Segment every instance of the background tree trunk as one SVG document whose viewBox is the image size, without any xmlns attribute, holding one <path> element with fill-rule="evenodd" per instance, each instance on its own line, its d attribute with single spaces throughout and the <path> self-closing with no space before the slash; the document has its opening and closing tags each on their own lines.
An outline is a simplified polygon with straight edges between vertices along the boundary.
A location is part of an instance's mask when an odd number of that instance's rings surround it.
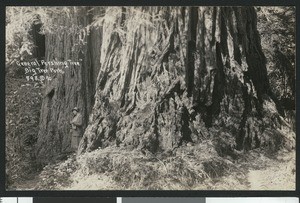
<svg viewBox="0 0 300 203">
<path fill-rule="evenodd" d="M 80 110 L 84 119 L 84 129 L 88 123 L 88 118 L 94 103 L 95 85 L 99 68 L 100 49 L 102 41 L 102 32 L 101 28 L 97 29 L 91 28 L 86 28 L 92 21 L 93 16 L 102 12 L 102 8 L 96 8 L 91 11 L 89 7 L 81 7 L 70 9 L 70 18 L 61 18 L 53 15 L 53 18 L 58 28 L 56 33 L 46 35 L 46 52 L 45 61 L 65 61 L 70 60 L 74 62 L 80 62 L 80 66 L 72 65 L 68 68 L 52 66 L 49 68 L 59 68 L 64 70 L 65 74 L 52 74 L 53 79 L 46 85 L 44 97 L 41 110 L 40 128 L 36 147 L 36 151 L 39 162 L 46 163 L 60 155 L 70 150 L 71 137 L 70 136 L 70 121 L 72 117 L 71 109 L 77 106 Z M 60 29 L 59 25 L 69 28 L 69 30 Z"/>
</svg>

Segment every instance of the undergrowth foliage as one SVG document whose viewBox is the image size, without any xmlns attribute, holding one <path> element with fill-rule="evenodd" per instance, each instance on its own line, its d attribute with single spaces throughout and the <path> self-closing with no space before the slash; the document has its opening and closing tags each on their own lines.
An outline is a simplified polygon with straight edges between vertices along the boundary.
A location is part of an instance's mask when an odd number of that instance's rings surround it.
<svg viewBox="0 0 300 203">
<path fill-rule="evenodd" d="M 172 155 L 166 155 L 156 156 L 153 154 L 144 155 L 138 150 L 129 151 L 125 148 L 109 147 L 84 154 L 79 157 L 72 156 L 62 163 L 46 166 L 40 176 L 40 181 L 36 189 L 47 189 L 51 190 L 72 189 L 93 189 L 100 190 L 107 189 L 138 190 L 142 189 L 149 190 L 174 190 L 189 189 L 193 190 L 198 189 L 228 189 L 229 184 L 231 188 L 238 189 L 248 189 L 246 171 L 251 170 L 260 170 L 275 163 L 273 159 L 267 158 L 262 151 L 255 150 L 240 155 L 238 159 L 234 160 L 230 158 L 221 158 L 213 148 L 213 144 L 210 140 L 196 146 L 192 146 L 185 148 L 180 148 Z M 286 178 L 292 178 L 294 169 L 294 159 L 283 160 L 289 165 L 285 172 Z"/>
<path fill-rule="evenodd" d="M 33 151 L 33 147 L 37 139 L 37 135 L 41 102 L 41 87 L 34 87 L 33 83 L 24 83 L 24 80 L 18 79 L 8 78 L 6 85 L 6 103 L 10 105 L 6 105 L 6 181 L 11 184 L 18 181 L 28 178 L 28 175 L 36 172 L 35 156 Z M 31 91 L 33 87 L 35 91 Z"/>
<path fill-rule="evenodd" d="M 69 180 L 71 174 L 74 173 L 78 166 L 74 156 L 67 159 L 67 160 L 62 163 L 58 163 L 45 166 L 39 176 L 40 182 L 41 183 L 36 186 L 36 189 L 40 189 L 44 190 L 46 188 L 50 190 L 56 189 L 69 185 L 71 182 L 70 178 Z"/>
<path fill-rule="evenodd" d="M 41 185 L 36 189 L 59 189 L 74 184 L 79 180 L 85 177 L 96 175 L 100 178 L 106 176 L 119 187 L 123 189 L 149 189 L 153 190 L 168 189 L 180 189 L 189 188 L 193 189 L 202 185 L 205 188 L 209 182 L 215 181 L 222 176 L 227 174 L 235 167 L 234 171 L 238 173 L 240 172 L 231 161 L 220 158 L 215 151 L 211 148 L 212 143 L 208 142 L 197 146 L 193 146 L 187 149 L 178 149 L 177 152 L 170 156 L 155 156 L 152 154 L 144 155 L 138 150 L 129 151 L 124 148 L 108 147 L 104 149 L 99 149 L 81 156 L 76 159 L 76 157 L 71 157 L 62 163 L 46 166 L 40 175 Z M 102 190 L 107 185 L 103 185 L 103 188 L 97 188 Z"/>
<path fill-rule="evenodd" d="M 84 154 L 78 157 L 72 156 L 63 162 L 55 164 L 51 164 L 45 167 L 39 177 L 41 179 L 35 189 L 41 189 L 56 190 L 69 189 L 120 190 L 181 190 L 188 189 L 192 190 L 211 189 L 226 189 L 230 186 L 231 189 L 249 189 L 248 177 L 244 173 L 254 170 L 260 170 L 278 163 L 271 159 L 267 158 L 268 153 L 258 150 L 254 150 L 244 154 L 240 154 L 236 160 L 229 157 L 220 157 L 213 147 L 215 145 L 210 141 L 206 141 L 198 145 L 178 148 L 173 154 L 163 155 L 156 155 L 150 153 L 145 155 L 138 150 L 129 151 L 125 148 L 115 147 L 109 147 Z M 295 171 L 294 158 L 290 159 L 280 158 L 279 162 L 283 162 L 287 166 L 282 176 L 278 177 L 274 177 L 273 181 L 284 181 L 287 179 L 292 179 Z"/>
<path fill-rule="evenodd" d="M 295 7 L 257 7 L 258 21 L 258 31 L 260 32 L 262 40 L 262 47 L 267 59 L 267 65 L 269 77 L 272 84 L 272 88 L 276 94 L 280 99 L 285 98 L 293 100 L 295 91 L 295 41 Z"/>
<path fill-rule="evenodd" d="M 261 35 L 262 48 L 267 59 L 267 64 L 268 74 L 272 90 L 281 102 L 285 109 L 286 117 L 294 132 L 296 128 L 295 119 L 296 121 L 295 112 L 295 59 L 296 49 L 295 30 L 296 26 L 295 21 L 295 7 L 290 7 L 256 7 L 258 18 L 258 30 Z"/>
</svg>

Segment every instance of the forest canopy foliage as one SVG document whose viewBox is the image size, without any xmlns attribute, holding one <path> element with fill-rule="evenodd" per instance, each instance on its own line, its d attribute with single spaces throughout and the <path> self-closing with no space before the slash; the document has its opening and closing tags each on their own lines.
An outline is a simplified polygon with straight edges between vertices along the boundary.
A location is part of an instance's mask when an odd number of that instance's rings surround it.
<svg viewBox="0 0 300 203">
<path fill-rule="evenodd" d="M 33 28 L 33 26 L 38 24 L 41 25 L 39 32 L 41 35 L 50 34 L 59 31 L 61 34 L 65 32 L 75 32 L 79 34 L 82 28 L 75 25 L 72 27 L 67 27 L 63 24 L 56 23 L 58 18 L 70 18 L 70 12 L 76 13 L 77 9 L 76 7 L 7 7 L 6 12 L 6 64 L 9 65 L 15 62 L 16 59 L 21 60 L 30 58 L 34 49 L 35 45 L 33 41 L 33 37 L 31 32 Z"/>
</svg>

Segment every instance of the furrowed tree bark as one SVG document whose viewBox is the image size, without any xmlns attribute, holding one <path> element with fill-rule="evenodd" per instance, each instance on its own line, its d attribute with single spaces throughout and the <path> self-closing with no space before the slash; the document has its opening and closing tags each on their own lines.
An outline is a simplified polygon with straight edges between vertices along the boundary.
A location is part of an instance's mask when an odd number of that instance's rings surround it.
<svg viewBox="0 0 300 203">
<path fill-rule="evenodd" d="M 146 148 L 154 153 L 161 150 L 172 150 L 186 142 L 197 142 L 209 134 L 203 135 L 200 130 L 195 130 L 195 126 L 205 128 L 215 128 L 230 134 L 237 149 L 248 149 L 258 147 L 264 142 L 259 140 L 270 136 L 263 129 L 268 128 L 262 117 L 267 116 L 266 112 L 265 100 L 279 107 L 277 101 L 270 90 L 265 64 L 265 60 L 256 26 L 256 14 L 254 8 L 229 8 L 203 7 L 175 8 L 169 7 L 159 8 L 144 8 L 129 9 L 126 13 L 125 34 L 126 44 L 117 42 L 121 37 L 111 33 L 108 28 L 105 34 L 110 41 L 102 46 L 103 57 L 101 61 L 103 73 L 99 75 L 98 81 L 102 81 L 100 90 L 96 94 L 97 99 L 92 118 L 92 124 L 87 129 L 79 149 L 79 153 L 114 144 L 134 148 Z M 133 28 L 134 16 L 138 16 L 150 23 L 138 24 Z M 103 111 L 108 108 L 112 111 L 108 114 L 114 114 L 114 119 Z M 113 52 L 105 52 L 106 48 L 114 49 Z M 155 21 L 154 15 L 159 16 L 160 20 Z M 147 13 L 150 17 L 142 16 L 142 12 Z M 224 118 L 233 120 L 226 123 Z M 121 17 L 116 15 L 116 21 Z M 202 119 L 196 119 L 196 115 Z M 114 56 L 114 60 L 109 59 Z M 205 127 L 201 121 L 205 122 Z M 103 78 L 105 74 L 105 83 Z M 262 134 L 261 138 L 258 133 Z"/>
<path fill-rule="evenodd" d="M 75 72 L 77 80 L 66 74 L 53 81 L 53 88 L 48 90 L 43 104 L 41 125 L 39 153 L 45 155 L 52 150 L 51 154 L 57 154 L 68 148 L 69 138 L 65 137 L 69 128 L 66 123 L 71 108 L 76 105 L 83 109 L 86 128 L 78 150 L 78 154 L 109 146 L 125 147 L 129 149 L 135 148 L 152 152 L 173 151 L 189 142 L 199 143 L 206 139 L 214 137 L 218 147 L 226 137 L 227 144 L 223 150 L 219 150 L 220 154 L 237 150 L 269 146 L 275 148 L 282 143 L 280 132 L 276 130 L 280 123 L 281 108 L 270 88 L 265 65 L 266 61 L 262 51 L 256 25 L 256 13 L 253 7 L 114 7 L 106 9 L 101 22 L 100 31 L 93 28 L 88 36 L 88 44 L 84 46 L 83 53 L 84 58 L 90 58 L 91 62 L 84 61 L 84 67 Z M 82 14 L 79 19 L 83 19 L 82 26 L 88 25 L 87 17 Z M 66 96 L 57 97 L 64 86 Z M 43 147 L 48 142 L 55 143 L 55 147 Z M 60 101 L 51 103 L 54 97 Z M 51 49 L 49 40 L 48 57 Z M 64 43 L 69 43 L 67 37 Z"/>
<path fill-rule="evenodd" d="M 80 110 L 84 119 L 84 128 L 88 123 L 88 118 L 94 104 L 95 87 L 99 66 L 100 49 L 102 41 L 102 35 L 101 28 L 97 29 L 92 29 L 88 31 L 85 27 L 92 22 L 92 16 L 101 13 L 101 7 L 92 11 L 87 7 L 82 7 L 78 9 L 70 9 L 70 18 L 62 18 L 54 16 L 55 24 L 67 27 L 67 30 L 57 30 L 55 33 L 46 35 L 46 52 L 45 61 L 65 61 L 80 62 L 80 66 L 76 66 L 72 65 L 68 68 L 53 66 L 46 68 L 60 68 L 66 72 L 63 74 L 47 74 L 54 78 L 46 84 L 40 117 L 40 128 L 36 148 L 36 153 L 39 163 L 47 163 L 58 158 L 61 154 L 70 151 L 70 131 L 71 109 L 77 106 Z"/>
</svg>

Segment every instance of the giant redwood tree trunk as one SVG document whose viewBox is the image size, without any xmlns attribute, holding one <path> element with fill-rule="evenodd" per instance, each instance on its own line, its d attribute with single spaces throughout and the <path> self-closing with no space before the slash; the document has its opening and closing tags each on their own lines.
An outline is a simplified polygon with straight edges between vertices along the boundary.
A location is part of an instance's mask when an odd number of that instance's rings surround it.
<svg viewBox="0 0 300 203">
<path fill-rule="evenodd" d="M 277 101 L 270 90 L 265 63 L 265 58 L 261 48 L 259 35 L 256 26 L 256 13 L 254 8 L 248 7 L 223 8 L 211 7 L 174 7 L 153 7 L 149 8 L 129 8 L 125 11 L 125 22 L 121 23 L 122 8 L 115 8 L 114 15 L 107 11 L 107 16 L 111 17 L 109 22 L 104 21 L 103 30 L 103 41 L 100 60 L 101 65 L 96 88 L 96 100 L 91 117 L 92 122 L 87 128 L 80 146 L 79 153 L 112 144 L 117 145 L 145 148 L 153 152 L 161 150 L 171 150 L 187 142 L 199 142 L 211 133 L 204 128 L 217 130 L 219 136 L 226 134 L 233 138 L 233 142 L 237 149 L 252 148 L 267 144 L 265 140 L 269 140 L 274 130 L 267 119 L 270 106 L 276 106 L 280 109 Z M 122 31 L 117 32 L 115 26 Z M 115 24 L 111 23 L 113 17 Z"/>
<path fill-rule="evenodd" d="M 47 92 L 43 104 L 39 148 L 40 157 L 56 154 L 68 148 L 68 120 L 71 108 L 76 105 L 82 108 L 87 126 L 79 147 L 78 154 L 102 147 L 114 145 L 119 147 L 138 148 L 154 152 L 169 151 L 184 145 L 188 142 L 198 143 L 207 138 L 226 139 L 232 148 L 241 149 L 248 149 L 271 144 L 274 136 L 279 139 L 279 133 L 274 125 L 278 124 L 280 106 L 270 89 L 265 62 L 256 25 L 256 13 L 253 7 L 114 7 L 105 9 L 105 15 L 92 24 L 102 29 L 92 28 L 88 36 L 87 45 L 83 46 L 84 67 L 76 69 L 74 77 L 69 72 L 57 78 Z M 73 60 L 78 59 L 77 54 L 80 50 L 70 51 L 73 42 L 65 34 L 63 42 L 58 41 L 56 35 L 48 36 L 47 57 L 53 52 L 61 57 L 71 56 Z M 77 24 L 84 26 L 90 21 L 83 11 L 74 22 L 64 22 L 68 25 Z M 90 77 L 97 74 L 97 78 Z M 62 56 L 61 50 L 65 50 Z"/>
</svg>

